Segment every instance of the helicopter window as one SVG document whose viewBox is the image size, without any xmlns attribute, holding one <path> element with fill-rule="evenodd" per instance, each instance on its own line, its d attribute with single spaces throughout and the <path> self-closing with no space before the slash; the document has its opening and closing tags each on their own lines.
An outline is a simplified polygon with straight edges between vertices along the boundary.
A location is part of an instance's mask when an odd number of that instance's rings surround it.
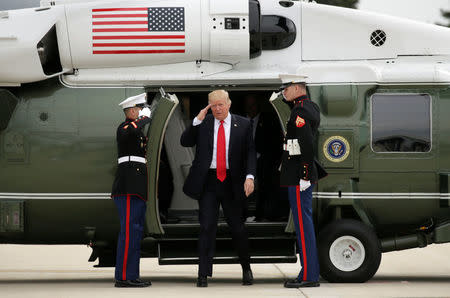
<svg viewBox="0 0 450 298">
<path fill-rule="evenodd" d="M 295 25 L 293 21 L 284 17 L 275 15 L 263 15 L 261 21 L 262 43 L 262 50 L 277 50 L 286 48 L 293 44 L 296 38 L 296 29 Z"/>
<path fill-rule="evenodd" d="M 11 118 L 14 110 L 17 104 L 17 100 L 15 96 L 8 91 L 4 89 L 0 89 L 0 131 L 6 129 Z"/>
<path fill-rule="evenodd" d="M 376 152 L 429 152 L 431 149 L 431 96 L 424 94 L 375 94 L 372 98 L 372 149 Z"/>
</svg>

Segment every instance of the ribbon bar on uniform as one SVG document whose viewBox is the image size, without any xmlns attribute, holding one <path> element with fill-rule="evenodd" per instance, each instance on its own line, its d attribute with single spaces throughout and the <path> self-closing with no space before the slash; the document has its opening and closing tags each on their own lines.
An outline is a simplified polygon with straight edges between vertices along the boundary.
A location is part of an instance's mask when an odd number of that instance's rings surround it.
<svg viewBox="0 0 450 298">
<path fill-rule="evenodd" d="M 121 163 L 130 161 L 143 163 L 146 164 L 146 162 L 147 162 L 145 158 L 137 156 L 126 156 L 118 158 L 118 164 L 122 164 Z"/>
</svg>

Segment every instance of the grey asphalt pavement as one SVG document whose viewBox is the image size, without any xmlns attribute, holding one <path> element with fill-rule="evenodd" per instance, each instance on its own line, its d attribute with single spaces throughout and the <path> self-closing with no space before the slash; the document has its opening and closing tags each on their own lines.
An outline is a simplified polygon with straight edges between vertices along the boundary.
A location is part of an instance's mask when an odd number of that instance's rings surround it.
<svg viewBox="0 0 450 298">
<path fill-rule="evenodd" d="M 300 289 L 286 289 L 282 286 L 285 279 L 296 276 L 300 264 L 257 264 L 252 266 L 256 284 L 252 286 L 242 286 L 240 265 L 215 265 L 214 270 L 214 277 L 210 279 L 208 288 L 195 288 L 197 269 L 194 265 L 159 266 L 156 259 L 142 259 L 141 264 L 141 274 L 144 279 L 151 280 L 153 284 L 150 288 L 136 289 L 118 289 L 113 287 L 113 268 L 94 268 L 87 261 L 91 250 L 84 246 L 6 245 L 0 245 L 0 297 L 145 297 L 297 297 L 450 297 L 450 244 L 430 245 L 426 248 L 387 253 L 383 255 L 381 266 L 373 279 L 363 284 L 331 284 L 323 281 L 320 288 Z"/>
</svg>

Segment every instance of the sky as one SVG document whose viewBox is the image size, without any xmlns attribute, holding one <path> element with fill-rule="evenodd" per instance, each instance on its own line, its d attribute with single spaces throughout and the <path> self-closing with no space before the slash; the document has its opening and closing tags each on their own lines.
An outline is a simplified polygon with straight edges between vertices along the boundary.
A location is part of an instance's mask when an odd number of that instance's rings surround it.
<svg viewBox="0 0 450 298">
<path fill-rule="evenodd" d="M 359 9 L 371 11 L 413 19 L 430 23 L 435 23 L 437 22 L 446 23 L 445 19 L 442 18 L 440 14 L 440 9 L 445 9 L 450 10 L 450 0 L 359 0 Z M 0 0 L 0 10 L 14 9 L 24 7 L 35 7 L 39 6 L 40 0 Z"/>
<path fill-rule="evenodd" d="M 444 23 L 448 22 L 441 16 L 440 9 L 450 10 L 450 0 L 359 0 L 358 9 L 364 10 L 408 18 L 429 23 L 435 23 L 437 22 Z"/>
</svg>

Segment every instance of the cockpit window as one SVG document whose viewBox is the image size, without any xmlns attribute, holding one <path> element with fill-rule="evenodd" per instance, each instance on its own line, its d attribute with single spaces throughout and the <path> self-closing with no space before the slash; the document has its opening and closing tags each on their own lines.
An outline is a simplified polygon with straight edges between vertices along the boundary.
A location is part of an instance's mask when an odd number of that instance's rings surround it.
<svg viewBox="0 0 450 298">
<path fill-rule="evenodd" d="M 431 149 L 431 97 L 426 94 L 375 94 L 372 98 L 372 149 L 376 152 L 429 152 Z"/>
<path fill-rule="evenodd" d="M 295 25 L 293 21 L 284 17 L 275 15 L 263 15 L 261 22 L 262 44 L 262 50 L 277 50 L 286 48 L 293 44 L 296 38 L 296 29 Z"/>
<path fill-rule="evenodd" d="M 0 89 L 0 131 L 2 131 L 7 128 L 9 122 L 12 116 L 14 110 L 17 104 L 17 100 L 16 97 L 7 90 L 3 89 Z"/>
</svg>

